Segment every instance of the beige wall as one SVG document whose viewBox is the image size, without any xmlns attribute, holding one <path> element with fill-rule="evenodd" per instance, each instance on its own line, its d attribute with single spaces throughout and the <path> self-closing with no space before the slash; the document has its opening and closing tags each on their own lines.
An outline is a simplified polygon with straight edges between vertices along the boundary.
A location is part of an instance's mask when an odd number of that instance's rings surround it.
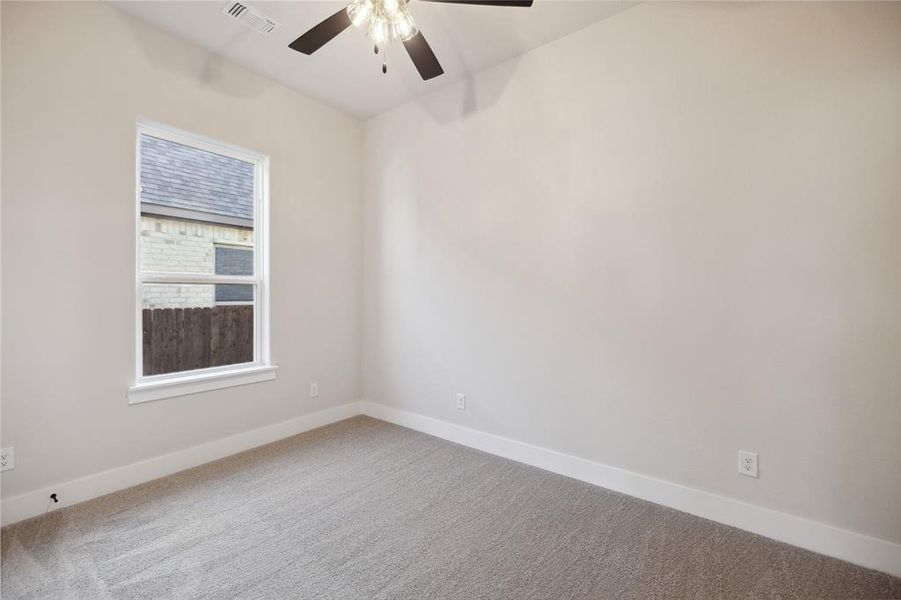
<svg viewBox="0 0 901 600">
<path fill-rule="evenodd" d="M 177 39 L 101 3 L 2 3 L 3 309 L 2 440 L 16 448 L 17 468 L 2 474 L 4 498 L 358 399 L 361 206 L 361 125 L 355 120 Z M 129 406 L 125 394 L 134 377 L 135 122 L 142 117 L 268 154 L 271 158 L 272 358 L 281 368 L 276 381 Z M 319 380 L 320 396 L 311 400 L 307 391 L 311 380 Z M 88 229 L 104 235 L 83 235 Z"/>
<path fill-rule="evenodd" d="M 646 3 L 367 122 L 365 140 L 364 395 L 369 399 L 901 543 L 901 155 L 901 4 L 775 3 Z M 760 452 L 760 479 L 737 476 L 737 450 Z M 454 393 L 468 393 L 467 412 L 455 411 Z"/>
</svg>

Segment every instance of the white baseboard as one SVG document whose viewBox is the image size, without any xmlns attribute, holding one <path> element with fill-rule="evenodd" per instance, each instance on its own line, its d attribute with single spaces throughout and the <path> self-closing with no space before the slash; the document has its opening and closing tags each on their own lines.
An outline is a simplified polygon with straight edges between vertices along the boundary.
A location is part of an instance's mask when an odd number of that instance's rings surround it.
<svg viewBox="0 0 901 600">
<path fill-rule="evenodd" d="M 0 503 L 0 524 L 7 525 L 45 512 L 49 495 L 54 492 L 60 494 L 61 502 L 48 508 L 58 509 L 177 472 L 332 423 L 363 414 L 496 455 L 653 502 L 826 555 L 901 577 L 901 545 L 755 505 L 518 441 L 368 401 L 350 403 L 217 440 L 6 499 Z"/>
<path fill-rule="evenodd" d="M 0 504 L 0 523 L 5 526 L 43 513 L 48 509 L 58 509 L 171 474 L 332 423 L 361 414 L 358 400 L 338 406 L 170 453 L 5 499 Z M 62 500 L 56 504 L 48 504 L 49 495 L 56 492 Z"/>
<path fill-rule="evenodd" d="M 733 499 L 529 444 L 368 401 L 360 401 L 363 414 L 496 455 L 669 507 L 809 550 L 901 577 L 901 545 Z"/>
</svg>

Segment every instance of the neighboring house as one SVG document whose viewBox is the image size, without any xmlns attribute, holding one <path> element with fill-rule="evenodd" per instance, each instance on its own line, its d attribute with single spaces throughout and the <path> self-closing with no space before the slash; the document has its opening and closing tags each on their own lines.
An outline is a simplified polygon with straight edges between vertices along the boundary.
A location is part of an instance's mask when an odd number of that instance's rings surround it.
<svg viewBox="0 0 901 600">
<path fill-rule="evenodd" d="M 248 163 L 157 138 L 141 136 L 141 254 L 143 271 L 155 271 L 233 275 L 253 275 L 253 254 L 254 166 Z M 144 308 L 192 307 L 253 302 L 252 287 L 241 285 L 145 285 Z"/>
</svg>

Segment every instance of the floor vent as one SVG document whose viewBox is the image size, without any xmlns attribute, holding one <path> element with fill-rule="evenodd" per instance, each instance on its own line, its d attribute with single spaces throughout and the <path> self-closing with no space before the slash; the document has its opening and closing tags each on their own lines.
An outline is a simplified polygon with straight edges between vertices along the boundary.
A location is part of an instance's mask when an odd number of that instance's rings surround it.
<svg viewBox="0 0 901 600">
<path fill-rule="evenodd" d="M 240 2 L 231 2 L 222 10 L 223 14 L 235 19 L 251 29 L 262 35 L 267 36 L 277 28 L 277 24 L 259 11 L 248 6 Z"/>
</svg>

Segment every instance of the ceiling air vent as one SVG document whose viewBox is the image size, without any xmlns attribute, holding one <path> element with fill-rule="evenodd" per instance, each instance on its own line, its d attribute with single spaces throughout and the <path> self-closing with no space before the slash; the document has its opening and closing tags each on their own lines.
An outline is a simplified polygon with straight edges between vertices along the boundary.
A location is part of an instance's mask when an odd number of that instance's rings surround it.
<svg viewBox="0 0 901 600">
<path fill-rule="evenodd" d="M 267 36 L 277 28 L 277 24 L 259 11 L 240 2 L 231 2 L 222 10 L 223 14 L 235 19 L 251 29 L 262 35 Z"/>
</svg>

